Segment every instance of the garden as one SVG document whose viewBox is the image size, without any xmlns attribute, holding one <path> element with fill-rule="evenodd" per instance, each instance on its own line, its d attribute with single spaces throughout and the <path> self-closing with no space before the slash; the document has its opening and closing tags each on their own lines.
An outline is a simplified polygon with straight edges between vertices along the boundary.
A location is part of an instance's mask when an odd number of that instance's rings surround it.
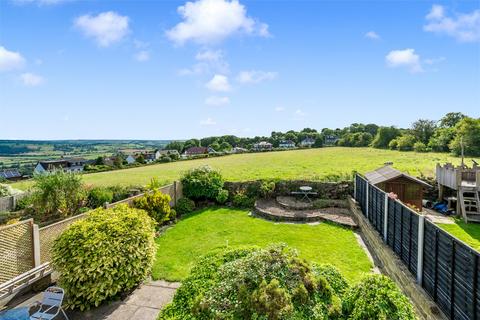
<svg viewBox="0 0 480 320">
<path fill-rule="evenodd" d="M 159 315 L 160 319 L 416 319 L 413 306 L 388 277 L 372 274 L 372 264 L 352 229 L 323 219 L 312 223 L 287 223 L 266 220 L 255 213 L 257 200 L 272 200 L 298 189 L 306 181 L 272 180 L 261 180 L 242 182 L 226 182 L 221 172 L 205 166 L 186 171 L 181 178 L 183 197 L 177 200 L 174 208 L 170 207 L 171 197 L 159 191 L 160 183 L 154 178 L 130 204 L 121 204 L 108 209 L 102 208 L 103 204 L 113 200 L 115 192 L 108 188 L 84 186 L 80 176 L 61 172 L 36 178 L 36 185 L 24 210 L 40 221 L 49 221 L 77 214 L 86 208 L 98 208 L 89 211 L 85 218 L 73 223 L 55 240 L 52 250 L 52 264 L 59 276 L 58 285 L 65 289 L 67 299 L 64 306 L 76 310 L 89 310 L 126 297 L 142 283 L 151 279 L 182 282 L 172 301 Z M 311 182 L 316 191 L 313 204 L 319 211 L 337 208 L 352 191 L 352 182 L 331 183 Z"/>
</svg>

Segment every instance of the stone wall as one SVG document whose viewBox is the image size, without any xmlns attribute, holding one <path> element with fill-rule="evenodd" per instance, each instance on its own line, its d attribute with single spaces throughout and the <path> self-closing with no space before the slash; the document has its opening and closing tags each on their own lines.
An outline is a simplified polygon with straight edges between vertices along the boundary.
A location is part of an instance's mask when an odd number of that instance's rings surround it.
<svg viewBox="0 0 480 320">
<path fill-rule="evenodd" d="M 300 186 L 311 186 L 314 191 L 318 193 L 318 198 L 333 199 L 347 199 L 353 192 L 353 181 L 337 182 L 324 182 L 300 180 L 280 180 L 275 182 L 275 189 L 272 196 L 277 196 L 288 195 L 293 191 L 298 191 Z M 232 182 L 225 182 L 224 188 L 228 190 L 231 195 L 236 193 L 242 191 L 252 196 L 259 196 L 258 191 L 262 182 L 259 179 L 254 181 Z"/>
<path fill-rule="evenodd" d="M 418 317 L 421 319 L 448 319 L 438 308 L 435 303 L 421 286 L 416 283 L 416 280 L 405 265 L 383 241 L 379 234 L 375 231 L 361 211 L 355 200 L 349 197 L 349 204 L 355 220 L 359 226 L 363 239 L 374 259 L 376 266 L 380 269 L 382 273 L 393 279 L 405 294 L 409 297 L 413 304 Z"/>
</svg>

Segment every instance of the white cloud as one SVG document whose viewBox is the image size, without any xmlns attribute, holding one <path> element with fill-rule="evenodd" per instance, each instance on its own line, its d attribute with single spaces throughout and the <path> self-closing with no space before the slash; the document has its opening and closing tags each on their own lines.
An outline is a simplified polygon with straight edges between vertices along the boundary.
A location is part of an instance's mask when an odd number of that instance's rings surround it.
<svg viewBox="0 0 480 320">
<path fill-rule="evenodd" d="M 94 38 L 98 45 L 102 47 L 107 47 L 114 43 L 121 41 L 129 32 L 129 20 L 128 16 L 122 16 L 112 11 L 107 11 L 94 16 L 95 15 L 83 15 L 74 19 L 74 25 L 83 32 L 86 37 Z"/>
<path fill-rule="evenodd" d="M 180 45 L 186 42 L 191 41 L 202 44 L 207 44 L 219 42 L 232 35 L 240 33 L 252 35 L 256 34 L 260 36 L 268 36 L 268 24 L 260 23 L 247 16 L 246 8 L 237 0 L 198 0 L 194 2 L 188 2 L 184 5 L 177 8 L 177 10 L 184 20 L 166 32 L 167 37 L 176 43 Z"/>
<path fill-rule="evenodd" d="M 150 53 L 148 51 L 144 50 L 140 51 L 135 54 L 134 55 L 134 59 L 139 62 L 144 62 L 149 60 L 150 58 Z"/>
<path fill-rule="evenodd" d="M 297 109 L 294 114 L 296 116 L 294 117 L 300 118 L 306 116 L 306 113 L 300 109 Z"/>
<path fill-rule="evenodd" d="M 19 52 L 15 52 L 7 50 L 4 46 L 0 46 L 0 72 L 18 69 L 24 66 L 25 62 L 25 60 Z"/>
<path fill-rule="evenodd" d="M 380 37 L 375 31 L 370 31 L 365 34 L 365 37 L 373 40 L 377 40 L 381 38 Z"/>
<path fill-rule="evenodd" d="M 239 73 L 237 77 L 237 81 L 243 84 L 253 84 L 275 79 L 277 77 L 278 73 L 274 72 L 268 72 L 257 70 L 251 70 L 249 71 L 243 71 Z"/>
<path fill-rule="evenodd" d="M 460 13 L 450 17 L 446 15 L 444 6 L 438 5 L 433 5 L 430 11 L 426 16 L 427 23 L 423 28 L 425 31 L 440 34 L 444 34 L 452 37 L 461 42 L 480 42 L 480 10 L 475 10 L 470 13 L 464 14 Z"/>
<path fill-rule="evenodd" d="M 42 85 L 45 81 L 46 80 L 42 77 L 38 75 L 31 73 L 24 73 L 20 75 L 20 78 L 22 82 L 25 86 L 29 86 L 32 87 Z"/>
<path fill-rule="evenodd" d="M 211 96 L 205 99 L 205 104 L 213 106 L 220 106 L 225 105 L 230 103 L 230 101 L 229 97 L 223 96 Z"/>
<path fill-rule="evenodd" d="M 216 125 L 216 121 L 209 117 L 210 118 L 208 118 L 204 120 L 200 121 L 200 125 L 205 126 L 211 126 Z"/>
<path fill-rule="evenodd" d="M 398 50 L 394 50 L 389 52 L 385 58 L 387 63 L 391 67 L 404 67 L 408 68 L 410 72 L 415 73 L 421 72 L 423 71 L 420 60 L 420 56 L 416 54 L 414 49 L 410 49 Z"/>
<path fill-rule="evenodd" d="M 428 58 L 423 60 L 424 63 L 429 65 L 433 65 L 439 63 L 440 63 L 446 60 L 446 58 L 444 57 L 438 57 L 436 58 Z"/>
<path fill-rule="evenodd" d="M 277 106 L 274 110 L 277 112 L 281 112 L 285 111 L 285 108 L 280 106 L 278 108 Z"/>
<path fill-rule="evenodd" d="M 205 49 L 200 51 L 196 54 L 195 59 L 198 62 L 190 68 L 186 68 L 179 70 L 179 75 L 196 75 L 214 73 L 229 73 L 229 64 L 225 60 L 223 51 L 219 50 L 213 50 Z"/>
<path fill-rule="evenodd" d="M 207 82 L 206 86 L 209 90 L 223 92 L 230 91 L 231 89 L 229 81 L 227 76 L 218 74 L 215 74 L 212 79 L 208 82 Z"/>
</svg>

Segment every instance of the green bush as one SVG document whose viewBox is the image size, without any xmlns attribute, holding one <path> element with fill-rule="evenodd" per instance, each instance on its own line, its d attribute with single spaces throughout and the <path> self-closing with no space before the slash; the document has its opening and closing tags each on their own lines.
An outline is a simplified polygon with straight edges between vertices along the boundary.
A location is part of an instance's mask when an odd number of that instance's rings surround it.
<svg viewBox="0 0 480 320">
<path fill-rule="evenodd" d="M 427 152 L 428 150 L 427 146 L 422 142 L 418 141 L 413 145 L 413 150 L 416 152 Z"/>
<path fill-rule="evenodd" d="M 281 245 L 277 245 L 262 249 L 246 249 L 228 250 L 209 255 L 201 260 L 192 270 L 189 277 L 184 281 L 175 296 L 172 303 L 162 310 L 159 319 L 195 319 L 199 320 L 216 319 L 269 319 L 273 320 L 282 319 L 290 320 L 299 319 L 333 319 L 341 315 L 341 300 L 336 296 L 327 280 L 322 276 L 313 272 L 311 266 L 305 261 L 299 258 L 295 251 Z"/>
<path fill-rule="evenodd" d="M 262 181 L 260 187 L 260 195 L 265 198 L 270 198 L 273 196 L 275 189 L 275 182 L 273 181 Z"/>
<path fill-rule="evenodd" d="M 176 217 L 172 215 L 170 204 L 171 199 L 169 195 L 164 194 L 158 190 L 148 191 L 141 197 L 135 199 L 133 203 L 136 208 L 144 210 L 160 225 Z"/>
<path fill-rule="evenodd" d="M 228 199 L 229 195 L 228 190 L 220 190 L 216 197 L 216 201 L 220 204 L 224 204 Z"/>
<path fill-rule="evenodd" d="M 154 239 L 155 233 L 154 222 L 144 211 L 128 207 L 127 205 L 120 205 L 110 209 L 99 208 L 88 214 L 87 218 L 74 223 L 60 235 L 54 243 L 52 252 L 54 269 L 60 274 L 59 285 L 65 289 L 68 298 L 67 307 L 83 310 L 99 305 L 104 301 L 109 300 L 121 293 L 130 290 L 143 281 L 150 272 L 155 254 L 155 244 Z"/>
<path fill-rule="evenodd" d="M 335 293 L 341 298 L 349 286 L 347 281 L 336 267 L 326 264 L 323 265 L 313 265 L 313 272 L 318 275 L 325 277 L 325 278 L 331 286 Z"/>
<path fill-rule="evenodd" d="M 183 192 L 186 197 L 195 200 L 215 200 L 219 192 L 222 190 L 224 182 L 222 175 L 218 171 L 214 170 L 207 166 L 191 169 L 183 176 L 181 180 L 183 188 Z"/>
<path fill-rule="evenodd" d="M 35 175 L 35 179 L 34 190 L 32 196 L 32 205 L 38 220 L 42 221 L 46 221 L 57 218 L 64 218 L 78 213 L 78 210 L 84 205 L 86 198 L 86 193 L 80 175 L 72 173 L 66 173 L 62 171 L 58 171 L 48 174 Z"/>
<path fill-rule="evenodd" d="M 233 197 L 232 202 L 235 207 L 246 208 L 250 208 L 254 206 L 255 202 L 255 198 L 251 197 L 248 196 L 248 195 L 241 191 L 240 191 L 233 195 Z"/>
<path fill-rule="evenodd" d="M 176 205 L 175 208 L 176 212 L 180 215 L 184 215 L 189 213 L 195 210 L 195 203 L 193 200 L 183 197 L 178 200 Z"/>
<path fill-rule="evenodd" d="M 384 319 L 396 319 L 401 320 L 416 319 L 411 303 L 402 293 L 392 280 L 385 276 L 381 275 L 369 275 L 357 284 L 349 289 L 344 295 L 343 304 L 343 311 L 345 316 L 353 320 Z"/>
<path fill-rule="evenodd" d="M 112 191 L 113 194 L 112 203 L 120 201 L 125 199 L 133 195 L 134 192 L 132 191 L 132 187 L 116 185 L 117 186 L 111 186 L 107 188 Z"/>
<path fill-rule="evenodd" d="M 3 197 L 10 196 L 10 191 L 8 187 L 6 185 L 0 184 L 0 197 Z"/>
<path fill-rule="evenodd" d="M 88 196 L 88 200 L 87 205 L 91 208 L 95 208 L 103 206 L 106 202 L 111 203 L 113 199 L 113 191 L 108 188 L 100 187 L 94 187 L 89 191 Z"/>
</svg>

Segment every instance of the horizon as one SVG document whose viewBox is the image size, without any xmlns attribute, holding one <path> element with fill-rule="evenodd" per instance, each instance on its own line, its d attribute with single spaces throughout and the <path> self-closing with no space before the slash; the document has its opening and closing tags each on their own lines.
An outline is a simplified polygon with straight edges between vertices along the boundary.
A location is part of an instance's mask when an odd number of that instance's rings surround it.
<svg viewBox="0 0 480 320">
<path fill-rule="evenodd" d="M 273 131 L 300 130 L 304 128 L 342 128 L 354 123 L 374 123 L 380 126 L 407 128 L 418 119 L 438 120 L 449 111 L 458 111 L 474 118 L 480 118 L 480 4 L 475 1 L 382 2 L 378 1 L 309 2 L 220 0 L 170 1 L 7 0 L 0 2 L 0 76 L 0 102 L 3 121 L 0 131 L 0 139 L 42 141 L 81 140 L 184 140 L 196 137 L 235 135 L 239 137 L 267 136 Z M 211 23 L 205 23 L 205 15 Z"/>
</svg>

